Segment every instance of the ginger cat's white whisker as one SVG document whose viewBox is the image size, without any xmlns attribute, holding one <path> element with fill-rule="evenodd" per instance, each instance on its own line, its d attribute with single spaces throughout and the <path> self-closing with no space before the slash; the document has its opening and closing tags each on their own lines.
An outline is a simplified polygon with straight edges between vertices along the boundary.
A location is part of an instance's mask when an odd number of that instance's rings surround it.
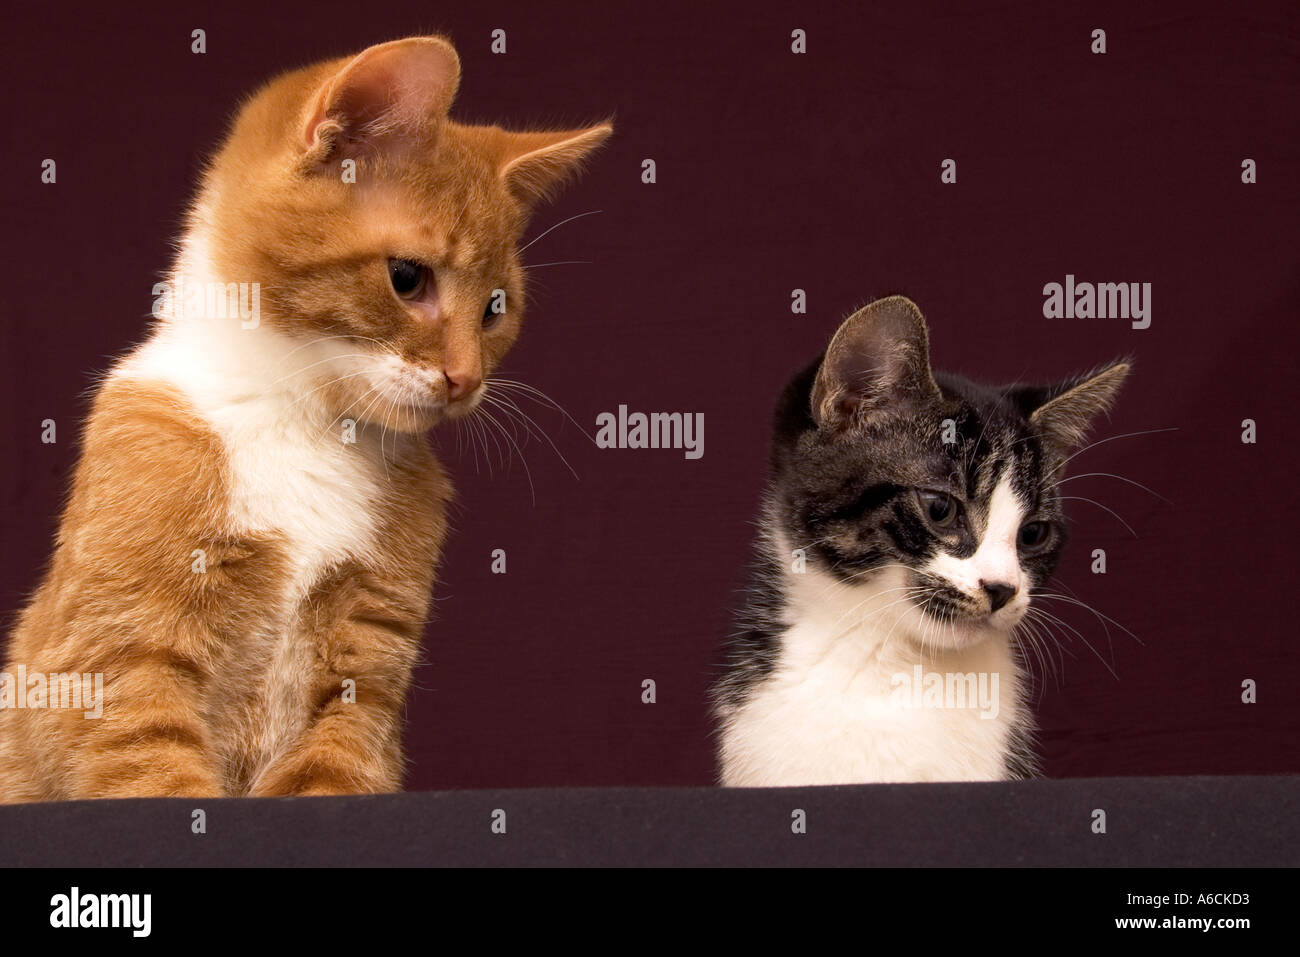
<svg viewBox="0 0 1300 957">
<path fill-rule="evenodd" d="M 576 220 L 589 216 L 598 214 L 602 212 L 601 210 L 592 210 L 587 212 L 574 215 L 550 227 L 524 245 L 519 250 L 521 254 L 534 244 L 560 227 Z"/>
</svg>

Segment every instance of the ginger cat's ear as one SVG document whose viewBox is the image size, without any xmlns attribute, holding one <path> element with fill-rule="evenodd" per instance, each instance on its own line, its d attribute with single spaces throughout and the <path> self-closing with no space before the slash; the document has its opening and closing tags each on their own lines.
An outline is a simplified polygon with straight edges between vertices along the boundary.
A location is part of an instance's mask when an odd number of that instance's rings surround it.
<svg viewBox="0 0 1300 957">
<path fill-rule="evenodd" d="M 537 132 L 516 132 L 498 131 L 496 146 L 500 173 L 512 193 L 528 207 L 552 197 L 564 182 L 579 170 L 584 159 L 607 139 L 614 129 L 607 121 L 584 129 Z"/>
<path fill-rule="evenodd" d="M 445 121 L 460 81 L 460 61 L 452 45 L 440 37 L 415 37 L 380 44 L 366 49 L 326 81 L 311 98 L 303 134 L 304 158 L 308 166 L 318 166 L 368 152 L 400 151 L 408 145 L 413 134 Z"/>
</svg>

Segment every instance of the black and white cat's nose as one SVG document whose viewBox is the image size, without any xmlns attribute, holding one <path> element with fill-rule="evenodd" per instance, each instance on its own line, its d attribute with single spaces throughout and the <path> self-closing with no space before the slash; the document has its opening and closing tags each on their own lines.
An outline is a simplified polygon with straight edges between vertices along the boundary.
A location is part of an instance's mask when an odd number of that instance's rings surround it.
<svg viewBox="0 0 1300 957">
<path fill-rule="evenodd" d="M 1007 604 L 1014 596 L 1017 590 L 1015 586 L 1004 583 L 981 581 L 981 586 L 989 599 L 992 612 L 996 612 Z"/>
</svg>

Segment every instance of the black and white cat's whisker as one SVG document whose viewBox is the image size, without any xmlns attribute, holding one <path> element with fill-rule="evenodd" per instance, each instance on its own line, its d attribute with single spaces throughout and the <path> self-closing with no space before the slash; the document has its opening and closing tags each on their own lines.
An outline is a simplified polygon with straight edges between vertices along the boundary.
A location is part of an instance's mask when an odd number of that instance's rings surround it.
<svg viewBox="0 0 1300 957">
<path fill-rule="evenodd" d="M 1047 620 L 1038 615 L 1036 608 L 1031 607 L 1027 610 L 1025 615 L 1016 627 L 1025 629 L 1025 634 L 1034 640 L 1033 646 L 1036 651 L 1047 653 L 1049 657 L 1045 659 L 1040 657 L 1046 671 L 1049 660 L 1054 672 L 1056 664 L 1056 658 L 1050 654 L 1053 648 L 1062 654 L 1062 667 L 1064 656 L 1067 652 L 1056 633 L 1049 627 Z"/>
<path fill-rule="evenodd" d="M 1116 512 L 1103 504 L 1092 499 L 1080 496 L 1058 496 L 1058 501 L 1066 501 L 1077 500 L 1092 504 L 1102 509 L 1107 512 L 1123 525 L 1128 532 L 1136 539 L 1140 537 L 1132 527 Z"/>
<path fill-rule="evenodd" d="M 1109 628 L 1105 619 L 1099 618 L 1098 621 L 1102 628 L 1107 640 L 1108 648 L 1112 660 L 1114 660 L 1114 642 Z M 1056 584 L 1063 588 L 1074 598 L 1079 601 L 1083 600 L 1073 588 L 1063 581 L 1058 581 Z"/>
<path fill-rule="evenodd" d="M 851 621 L 849 626 L 844 633 L 858 627 L 867 620 L 867 616 L 857 617 L 856 613 L 865 606 L 886 594 L 907 590 L 909 586 L 900 586 L 873 593 L 861 599 L 840 614 L 831 624 L 830 628 L 833 630 L 837 628 L 840 622 L 847 618 L 856 619 Z M 884 609 L 872 609 L 869 614 L 873 615 Z M 898 602 L 894 602 L 884 607 L 890 607 Z"/>
<path fill-rule="evenodd" d="M 899 625 L 904 620 L 904 616 L 898 615 L 881 642 L 881 657 L 883 658 L 887 655 L 891 637 Z M 908 597 L 914 604 L 919 601 L 922 596 L 914 593 L 909 593 Z"/>
<path fill-rule="evenodd" d="M 813 595 L 813 601 L 819 601 L 825 598 L 833 592 L 843 593 L 854 588 L 854 583 L 845 581 L 832 577 Z"/>
<path fill-rule="evenodd" d="M 579 219 L 592 215 L 599 214 L 603 210 L 592 210 L 572 216 L 555 224 L 544 231 L 524 245 L 519 250 L 520 255 L 533 245 L 552 232 L 567 224 Z"/>
<path fill-rule="evenodd" d="M 915 601 L 912 595 L 907 594 L 880 607 L 870 609 L 867 614 L 859 616 L 854 614 L 863 606 L 884 595 L 899 591 L 911 591 L 910 585 L 889 589 L 876 593 L 860 602 L 842 614 L 831 624 L 830 629 L 837 637 L 842 637 L 876 620 L 886 611 L 902 603 Z M 848 617 L 853 617 L 848 626 L 838 630 L 839 622 Z"/>
<path fill-rule="evenodd" d="M 1129 478 L 1108 472 L 1090 472 L 1069 476 L 1059 480 L 1049 486 L 1047 490 L 1053 490 L 1070 482 L 1080 479 L 1092 477 L 1106 477 L 1127 483 L 1144 491 L 1169 505 L 1173 505 L 1173 502 L 1146 486 Z"/>
<path fill-rule="evenodd" d="M 927 652 L 927 645 L 933 636 L 933 632 L 937 630 L 938 620 L 930 607 L 937 595 L 933 592 L 927 596 L 922 609 L 922 615 L 921 619 L 922 625 L 919 638 L 919 648 L 923 659 Z"/>
<path fill-rule="evenodd" d="M 1053 645 L 1064 654 L 1059 640 L 1038 623 L 1041 621 L 1034 616 L 1032 607 L 1016 628 L 1017 639 L 1023 639 L 1023 644 L 1031 650 L 1039 664 L 1041 671 L 1045 677 L 1050 673 L 1059 688 L 1060 680 L 1056 659 L 1052 653 Z M 1039 686 L 1039 693 L 1041 701 L 1043 686 Z"/>
<path fill-rule="evenodd" d="M 1058 473 L 1072 460 L 1085 452 L 1104 444 L 1121 439 L 1177 431 L 1177 427 L 1165 428 L 1133 432 L 1116 435 L 1101 439 L 1084 446 L 1066 457 L 1056 469 Z"/>
<path fill-rule="evenodd" d="M 813 598 L 818 599 L 823 598 L 833 590 L 837 589 L 846 590 L 855 588 L 867 583 L 878 574 L 893 568 L 901 568 L 906 572 L 909 567 L 901 563 L 896 562 L 875 566 L 868 570 L 852 574 L 845 579 L 832 577 Z M 810 550 L 816 545 L 830 541 L 830 537 L 815 541 L 800 547 L 806 552 Z"/>
<path fill-rule="evenodd" d="M 1062 620 L 1055 616 L 1049 616 L 1040 608 L 1034 608 L 1027 617 L 1033 620 L 1042 633 L 1050 638 L 1052 645 L 1060 653 L 1060 664 L 1063 673 L 1067 656 L 1073 660 L 1078 660 L 1078 656 L 1071 646 L 1070 636 L 1065 633 Z"/>
<path fill-rule="evenodd" d="M 1026 613 L 1024 623 L 1031 623 L 1040 633 L 1050 639 L 1051 643 L 1050 647 L 1054 646 L 1061 656 L 1060 663 L 1063 672 L 1066 655 L 1073 659 L 1078 657 L 1070 647 L 1068 638 L 1061 629 L 1065 622 L 1057 616 L 1047 613 L 1045 609 L 1038 606 L 1031 606 Z"/>
<path fill-rule="evenodd" d="M 1078 630 L 1059 615 L 1054 615 L 1043 607 L 1036 607 L 1030 610 L 1036 621 L 1049 631 L 1054 627 L 1067 628 L 1077 636 L 1087 646 L 1088 642 Z M 1110 655 L 1110 662 L 1115 663 L 1115 648 L 1114 643 L 1110 638 L 1110 630 L 1103 621 L 1100 628 L 1106 637 L 1106 650 Z M 1057 644 L 1063 654 L 1069 653 L 1071 658 L 1076 657 L 1066 644 L 1066 637 L 1062 635 Z M 1094 650 L 1092 654 L 1098 654 Z M 1066 662 L 1062 660 L 1062 664 Z"/>
<path fill-rule="evenodd" d="M 1054 622 L 1074 634 L 1118 681 L 1119 677 L 1112 664 L 1094 648 L 1081 631 L 1063 619 L 1040 607 L 1035 611 L 1044 619 Z"/>
<path fill-rule="evenodd" d="M 923 623 L 926 619 L 925 614 L 933 597 L 933 593 L 926 596 L 923 589 L 914 587 L 908 597 L 915 604 L 923 597 L 925 602 L 920 606 L 921 619 Z M 884 658 L 887 653 L 892 636 L 899 626 L 905 620 L 905 616 L 900 615 L 895 617 L 894 623 L 886 634 L 881 643 L 881 657 Z M 921 647 L 923 651 L 923 639 Z"/>
<path fill-rule="evenodd" d="M 870 581 L 878 572 L 882 572 L 891 568 L 901 568 L 907 571 L 907 566 L 897 563 L 892 563 L 887 565 L 877 567 L 867 571 L 851 575 L 846 579 L 831 577 L 813 597 L 813 601 L 818 601 L 823 599 L 833 592 L 841 593 L 859 588 Z"/>
<path fill-rule="evenodd" d="M 1076 657 L 1053 628 L 1048 620 L 1037 614 L 1037 609 L 1030 608 L 1031 614 L 1027 616 L 1031 621 L 1036 632 L 1044 635 L 1044 649 L 1048 654 L 1048 661 L 1052 665 L 1053 673 L 1057 675 L 1063 674 L 1066 656 Z M 1053 650 L 1059 655 L 1059 659 L 1052 655 Z"/>
<path fill-rule="evenodd" d="M 859 600 L 838 616 L 829 626 L 832 631 L 838 628 L 840 622 L 847 618 L 853 619 L 847 628 L 837 633 L 841 635 L 846 634 L 872 620 L 885 610 L 899 603 L 895 601 L 881 608 L 872 609 L 865 615 L 860 616 L 857 614 L 860 609 L 883 596 L 900 591 L 910 591 L 913 586 L 904 585 L 872 592 Z M 815 596 L 814 601 L 818 600 L 821 596 Z"/>
<path fill-rule="evenodd" d="M 1145 645 L 1141 638 L 1117 620 L 1100 612 L 1089 604 L 1074 597 L 1058 593 L 1040 592 L 1035 595 L 1035 599 L 1043 599 L 1061 601 L 1083 608 L 1091 613 L 1100 620 L 1114 625 L 1140 644 Z"/>
<path fill-rule="evenodd" d="M 941 646 L 937 639 L 950 628 L 956 616 L 954 611 L 944 606 L 936 613 L 930 613 L 931 624 L 927 634 L 937 652 Z"/>
<path fill-rule="evenodd" d="M 882 606 L 872 608 L 865 614 L 860 615 L 852 614 L 863 605 L 882 595 L 890 593 L 886 591 L 865 600 L 849 612 L 844 613 L 831 625 L 831 629 L 838 637 L 842 637 L 873 622 L 891 608 L 903 603 L 912 601 L 912 596 L 906 594 Z M 838 622 L 847 617 L 853 618 L 847 626 L 837 631 Z M 888 591 L 898 591 L 907 589 L 892 589 Z"/>
<path fill-rule="evenodd" d="M 1027 614 L 1015 628 L 1014 634 L 1018 647 L 1026 649 L 1032 653 L 1037 661 L 1041 672 L 1046 675 L 1047 667 L 1042 651 L 1039 647 L 1031 624 Z"/>
<path fill-rule="evenodd" d="M 1043 635 L 1042 646 L 1053 676 L 1059 689 L 1065 666 L 1065 659 L 1067 655 L 1074 656 L 1050 627 L 1046 621 L 1038 617 L 1032 617 L 1031 626 L 1035 633 Z"/>
</svg>

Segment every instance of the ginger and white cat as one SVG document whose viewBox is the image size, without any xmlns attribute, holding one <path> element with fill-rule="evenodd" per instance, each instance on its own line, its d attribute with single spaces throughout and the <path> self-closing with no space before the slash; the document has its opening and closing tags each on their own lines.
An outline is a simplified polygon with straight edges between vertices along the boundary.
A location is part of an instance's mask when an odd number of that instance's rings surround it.
<svg viewBox="0 0 1300 957">
<path fill-rule="evenodd" d="M 532 207 L 562 183 L 611 132 L 609 124 L 558 132 L 517 132 L 455 123 L 447 116 L 460 79 L 459 57 L 444 38 L 403 39 L 281 76 L 246 103 L 202 181 L 152 334 L 109 372 L 95 398 L 51 567 L 12 635 L 5 672 L 103 673 L 103 718 L 48 707 L 0 709 L 0 802 L 181 795 L 296 795 L 396 791 L 403 776 L 402 709 L 420 643 L 452 489 L 423 434 L 436 423 L 473 412 L 493 370 L 518 334 L 524 306 L 524 274 L 516 248 Z"/>
</svg>

